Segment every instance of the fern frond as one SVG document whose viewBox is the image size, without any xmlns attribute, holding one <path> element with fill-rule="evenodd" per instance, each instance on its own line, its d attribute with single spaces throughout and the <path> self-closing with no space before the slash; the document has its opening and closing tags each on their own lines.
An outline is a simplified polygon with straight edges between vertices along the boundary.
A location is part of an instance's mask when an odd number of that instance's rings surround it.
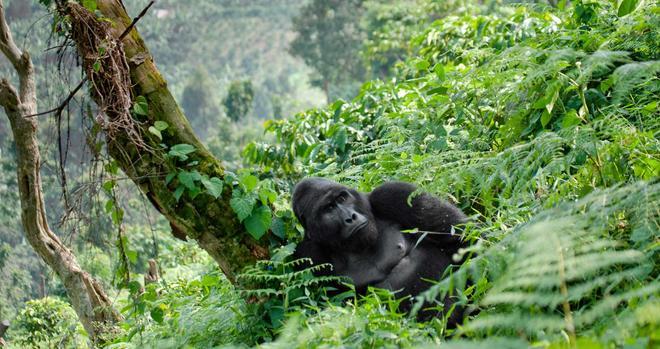
<svg viewBox="0 0 660 349">
<path fill-rule="evenodd" d="M 613 91 L 613 103 L 620 104 L 629 99 L 633 90 L 641 85 L 648 84 L 648 90 L 651 95 L 655 95 L 656 101 L 660 88 L 660 61 L 648 61 L 646 62 L 635 62 L 623 65 L 617 68 L 612 75 L 614 80 Z"/>
<path fill-rule="evenodd" d="M 622 63 L 627 63 L 631 61 L 629 52 L 623 51 L 604 51 L 597 51 L 585 57 L 581 64 L 578 78 L 576 79 L 579 84 L 585 84 L 594 79 L 600 78 L 608 74 L 618 65 Z"/>
</svg>

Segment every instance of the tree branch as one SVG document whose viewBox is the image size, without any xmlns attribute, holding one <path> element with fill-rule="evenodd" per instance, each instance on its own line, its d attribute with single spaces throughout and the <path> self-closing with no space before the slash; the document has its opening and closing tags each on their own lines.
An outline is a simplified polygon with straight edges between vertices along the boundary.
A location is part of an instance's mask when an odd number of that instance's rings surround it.
<svg viewBox="0 0 660 349">
<path fill-rule="evenodd" d="M 16 70 L 19 70 L 22 53 L 15 44 L 10 30 L 5 18 L 5 14 L 3 1 L 0 0 L 0 49 L 3 53 L 10 61 Z"/>
<path fill-rule="evenodd" d="M 28 53 L 20 50 L 15 43 L 5 17 L 3 0 L 0 0 L 0 50 L 13 65 L 19 76 L 19 103 L 36 103 L 36 92 L 32 63 Z"/>
<path fill-rule="evenodd" d="M 17 110 L 20 103 L 17 91 L 15 89 L 5 78 L 0 81 L 0 105 L 4 107 L 7 110 Z"/>
<path fill-rule="evenodd" d="M 34 70 L 29 54 L 18 49 L 15 44 L 5 18 L 3 1 L 0 0 L 0 50 L 14 66 L 20 80 L 19 92 L 5 79 L 0 80 L 0 103 L 9 119 L 16 149 L 17 187 L 19 194 L 24 235 L 35 251 L 51 269 L 57 273 L 80 320 L 87 331 L 92 341 L 100 343 L 110 338 L 117 328 L 116 323 L 120 321 L 121 317 L 112 306 L 112 302 L 99 283 L 81 268 L 73 252 L 65 246 L 48 225 L 40 174 L 41 160 L 37 138 L 37 120 L 24 117 L 37 111 L 37 106 Z M 0 337 L 0 347 L 4 342 Z"/>
</svg>

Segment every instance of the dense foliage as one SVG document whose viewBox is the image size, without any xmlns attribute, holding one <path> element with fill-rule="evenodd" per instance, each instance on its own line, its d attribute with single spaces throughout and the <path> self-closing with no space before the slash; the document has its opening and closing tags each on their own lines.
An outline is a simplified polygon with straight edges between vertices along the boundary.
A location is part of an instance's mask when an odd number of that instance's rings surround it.
<svg viewBox="0 0 660 349">
<path fill-rule="evenodd" d="M 495 10 L 456 2 L 453 14 L 436 21 L 411 41 L 416 54 L 398 67 L 397 78 L 390 82 L 372 81 L 364 85 L 357 99 L 335 102 L 328 108 L 300 114 L 293 119 L 267 123 L 267 130 L 277 137 L 278 143 L 254 143 L 244 153 L 276 176 L 326 175 L 368 191 L 389 178 L 420 183 L 427 191 L 449 196 L 472 215 L 476 224 L 468 232 L 477 254 L 425 296 L 431 299 L 458 286 L 476 315 L 457 331 L 466 338 L 522 337 L 531 342 L 618 343 L 658 341 L 658 96 L 660 91 L 658 63 L 658 9 L 655 4 L 635 4 L 642 7 L 627 12 L 609 2 L 577 1 L 559 8 L 545 6 L 502 6 Z M 351 330 L 334 344 L 357 345 L 356 338 L 364 339 Z M 293 333 L 311 327 L 318 317 L 299 322 Z M 281 336 L 280 340 L 311 344 L 319 340 L 316 336 L 308 342 Z M 328 333 L 327 341 L 338 332 Z"/>
<path fill-rule="evenodd" d="M 25 306 L 16 317 L 8 334 L 11 343 L 15 344 L 19 347 L 40 347 L 49 348 L 55 347 L 64 348 L 86 348 L 86 335 L 73 310 L 67 303 L 56 298 L 48 297 L 41 299 L 28 301 Z"/>
<path fill-rule="evenodd" d="M 121 332 L 107 347 L 115 348 L 250 346 L 281 348 L 340 347 L 555 348 L 656 347 L 660 341 L 660 260 L 658 236 L 660 229 L 660 8 L 655 1 L 474 1 L 466 0 L 354 1 L 360 11 L 343 8 L 344 2 L 305 1 L 306 10 L 323 18 L 337 10 L 339 25 L 350 32 L 351 52 L 363 65 L 346 69 L 341 58 L 315 59 L 317 73 L 337 83 L 353 68 L 383 78 L 365 82 L 354 99 L 333 101 L 326 107 L 265 123 L 266 136 L 246 146 L 241 160 L 229 149 L 257 137 L 253 122 L 243 130 L 226 118 L 209 117 L 220 104 L 209 72 L 218 72 L 223 61 L 251 77 L 256 106 L 286 86 L 287 99 L 306 84 L 298 76 L 278 60 L 276 77 L 257 79 L 271 53 L 245 60 L 224 49 L 215 63 L 190 75 L 192 68 L 219 55 L 189 40 L 177 40 L 174 49 L 169 36 L 198 37 L 196 33 L 171 29 L 180 25 L 200 24 L 205 43 L 240 20 L 256 26 L 247 46 L 257 49 L 278 21 L 260 23 L 257 18 L 284 18 L 302 6 L 296 1 L 275 1 L 267 14 L 261 0 L 243 8 L 240 1 L 223 0 L 221 6 L 203 1 L 201 12 L 190 16 L 178 2 L 167 1 L 161 10 L 174 22 L 144 22 L 156 56 L 168 56 L 163 69 L 182 91 L 184 108 L 199 129 L 217 125 L 219 137 L 209 136 L 209 147 L 236 168 L 243 160 L 254 167 L 227 174 L 227 181 L 238 183 L 230 205 L 252 236 L 271 242 L 271 258 L 246 269 L 239 277 L 240 287 L 231 286 L 201 250 L 167 236 L 167 228 L 139 211 L 145 204 L 134 197 L 126 206 L 125 230 L 115 239 L 111 213 L 91 220 L 112 233 L 83 234 L 88 244 L 78 242 L 84 266 L 112 288 L 124 318 Z M 449 292 L 456 293 L 471 314 L 458 329 L 447 329 L 444 318 L 419 323 L 414 316 L 397 312 L 397 301 L 390 292 L 375 289 L 362 299 L 350 291 L 330 297 L 323 287 L 342 280 L 312 277 L 311 270 L 296 271 L 291 255 L 303 232 L 290 211 L 290 189 L 299 178 L 311 175 L 329 177 L 366 192 L 390 179 L 409 181 L 458 205 L 472 218 L 464 234 L 473 246 L 461 252 L 468 258 L 463 266 L 452 270 L 421 297 L 432 302 Z M 19 347 L 33 338 L 24 329 L 43 319 L 56 322 L 53 340 L 80 340 L 60 305 L 46 298 L 21 309 L 9 338 Z M 0 276 L 28 284 L 19 264 L 6 262 L 20 253 L 15 240 L 0 246 Z M 177 175 L 183 196 L 203 189 L 203 179 L 187 168 Z M 0 315 L 13 315 L 18 309 L 3 310 L 29 286 L 9 287 L 0 283 Z M 147 285 L 139 281 L 149 258 L 158 258 L 161 280 Z M 328 30 L 303 13 L 294 24 L 301 30 Z M 312 58 L 322 52 L 318 42 L 299 42 L 298 50 Z M 0 192 L 13 185 L 10 172 L 0 170 Z M 117 212 L 118 199 L 106 192 L 108 212 Z M 15 208 L 0 202 L 0 218 L 15 214 Z M 12 169 L 6 149 L 0 156 L 2 168 Z M 103 253 L 112 240 L 123 253 Z M 326 41 L 336 52 L 342 37 Z M 170 149 L 177 157 L 189 154 Z M 41 327 L 35 334 L 52 333 Z M 227 23 L 217 24 L 218 13 Z M 231 40 L 226 47 L 242 44 Z"/>
</svg>

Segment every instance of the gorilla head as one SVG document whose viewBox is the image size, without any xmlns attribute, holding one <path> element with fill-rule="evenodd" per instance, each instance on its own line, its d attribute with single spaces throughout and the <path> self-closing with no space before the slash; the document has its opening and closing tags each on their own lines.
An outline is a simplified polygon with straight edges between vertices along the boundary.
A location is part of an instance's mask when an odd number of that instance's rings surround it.
<svg viewBox="0 0 660 349">
<path fill-rule="evenodd" d="M 378 236 L 378 229 L 367 197 L 359 192 L 334 182 L 320 178 L 309 178 L 297 183 L 293 193 L 293 211 L 305 230 L 306 237 L 322 245 L 354 249 L 366 247 L 374 244 Z"/>
</svg>

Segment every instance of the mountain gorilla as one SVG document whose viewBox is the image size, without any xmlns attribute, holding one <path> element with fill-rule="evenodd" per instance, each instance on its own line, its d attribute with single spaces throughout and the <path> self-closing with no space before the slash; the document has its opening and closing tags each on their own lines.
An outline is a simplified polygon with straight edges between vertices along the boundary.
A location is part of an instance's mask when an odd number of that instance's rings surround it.
<svg viewBox="0 0 660 349">
<path fill-rule="evenodd" d="M 397 292 L 397 296 L 415 296 L 430 287 L 428 280 L 438 280 L 448 266 L 454 264 L 452 257 L 464 243 L 459 234 L 455 234 L 454 226 L 467 222 L 466 216 L 461 210 L 451 204 L 425 193 L 413 197 L 409 204 L 409 198 L 416 188 L 413 184 L 398 182 L 387 182 L 370 193 L 362 193 L 334 182 L 320 178 L 309 178 L 298 183 L 294 190 L 292 202 L 293 210 L 305 230 L 304 240 L 296 247 L 294 258 L 310 258 L 314 265 L 328 263 L 332 265 L 332 270 L 325 270 L 322 274 L 345 276 L 351 279 L 358 293 L 363 295 L 369 285 Z M 455 311 L 449 320 L 450 325 L 454 325 L 462 316 L 459 311 Z M 402 233 L 402 230 L 418 228 L 420 233 Z M 410 301 L 403 301 L 402 310 L 410 310 Z M 452 300 L 448 298 L 444 300 L 445 309 L 451 306 Z M 423 231 L 431 232 L 422 238 Z M 426 312 L 422 317 L 426 319 L 430 313 Z"/>
</svg>

